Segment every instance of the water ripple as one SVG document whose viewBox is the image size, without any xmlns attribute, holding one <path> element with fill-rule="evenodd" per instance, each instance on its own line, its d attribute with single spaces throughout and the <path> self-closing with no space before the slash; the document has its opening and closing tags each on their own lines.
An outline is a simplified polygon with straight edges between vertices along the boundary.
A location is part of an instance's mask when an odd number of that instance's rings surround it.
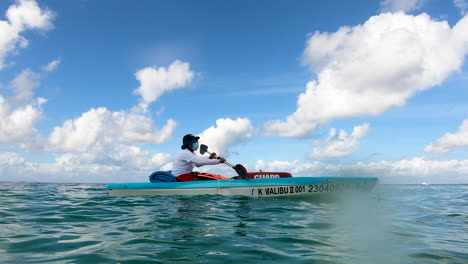
<svg viewBox="0 0 468 264">
<path fill-rule="evenodd" d="M 273 198 L 269 199 L 255 199 L 244 197 L 203 196 L 183 197 L 177 196 L 155 197 L 106 197 L 105 185 L 91 184 L 3 184 L 0 189 L 0 263 L 7 263 L 240 263 L 466 263 L 468 239 L 466 232 L 468 212 L 466 199 L 467 185 L 416 186 L 379 186 L 379 198 L 374 194 L 364 197 L 350 197 L 344 202 L 305 201 Z"/>
</svg>

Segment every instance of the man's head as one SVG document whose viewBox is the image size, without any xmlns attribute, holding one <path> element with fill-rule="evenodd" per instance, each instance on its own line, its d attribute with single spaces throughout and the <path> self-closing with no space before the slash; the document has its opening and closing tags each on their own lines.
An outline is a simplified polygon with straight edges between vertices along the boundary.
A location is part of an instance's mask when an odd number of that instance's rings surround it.
<svg viewBox="0 0 468 264">
<path fill-rule="evenodd" d="M 201 138 L 197 136 L 193 136 L 192 134 L 188 134 L 184 136 L 182 142 L 183 140 L 183 145 L 180 147 L 183 149 L 192 148 L 190 149 L 194 150 L 194 151 L 198 149 L 198 139 Z"/>
</svg>

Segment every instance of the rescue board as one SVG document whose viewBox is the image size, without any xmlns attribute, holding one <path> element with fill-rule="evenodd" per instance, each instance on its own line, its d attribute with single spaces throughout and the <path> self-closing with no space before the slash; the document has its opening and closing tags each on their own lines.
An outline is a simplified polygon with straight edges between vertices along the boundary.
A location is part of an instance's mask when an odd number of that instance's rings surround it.
<svg viewBox="0 0 468 264">
<path fill-rule="evenodd" d="M 284 196 L 299 197 L 328 196 L 350 191 L 365 192 L 371 191 L 378 182 L 378 178 L 370 177 L 282 177 L 278 174 L 270 173 L 268 178 L 259 178 L 252 175 L 253 179 L 247 180 L 240 179 L 220 180 L 211 180 L 180 182 L 135 183 L 116 183 L 107 185 L 107 192 L 109 196 L 151 195 L 218 195 L 260 197 L 280 197 Z"/>
</svg>

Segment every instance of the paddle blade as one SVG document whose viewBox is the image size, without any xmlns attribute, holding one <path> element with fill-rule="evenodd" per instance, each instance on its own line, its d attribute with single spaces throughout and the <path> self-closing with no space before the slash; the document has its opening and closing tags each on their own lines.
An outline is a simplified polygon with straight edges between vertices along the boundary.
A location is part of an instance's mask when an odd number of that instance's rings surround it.
<svg viewBox="0 0 468 264">
<path fill-rule="evenodd" d="M 240 164 L 238 164 L 233 167 L 235 171 L 236 171 L 239 176 L 240 176 L 245 180 L 249 180 L 249 177 L 248 177 L 246 168 L 242 165 Z"/>
<path fill-rule="evenodd" d="M 203 155 L 207 152 L 208 152 L 208 146 L 203 144 L 201 144 L 200 149 L 200 154 Z"/>
</svg>

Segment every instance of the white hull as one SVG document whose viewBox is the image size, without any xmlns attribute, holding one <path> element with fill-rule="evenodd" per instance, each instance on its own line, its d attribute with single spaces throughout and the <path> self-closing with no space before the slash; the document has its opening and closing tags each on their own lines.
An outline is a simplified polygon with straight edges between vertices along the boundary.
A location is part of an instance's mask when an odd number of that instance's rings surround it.
<svg viewBox="0 0 468 264">
<path fill-rule="evenodd" d="M 368 192 L 374 187 L 377 182 L 377 178 L 350 178 L 349 180 L 343 178 L 296 177 L 298 178 L 267 179 L 251 180 L 230 180 L 204 181 L 173 183 L 134 183 L 114 184 L 108 185 L 108 196 L 148 195 L 215 195 L 261 197 L 278 197 L 287 196 L 296 197 L 334 195 L 345 192 L 352 191 Z"/>
</svg>

